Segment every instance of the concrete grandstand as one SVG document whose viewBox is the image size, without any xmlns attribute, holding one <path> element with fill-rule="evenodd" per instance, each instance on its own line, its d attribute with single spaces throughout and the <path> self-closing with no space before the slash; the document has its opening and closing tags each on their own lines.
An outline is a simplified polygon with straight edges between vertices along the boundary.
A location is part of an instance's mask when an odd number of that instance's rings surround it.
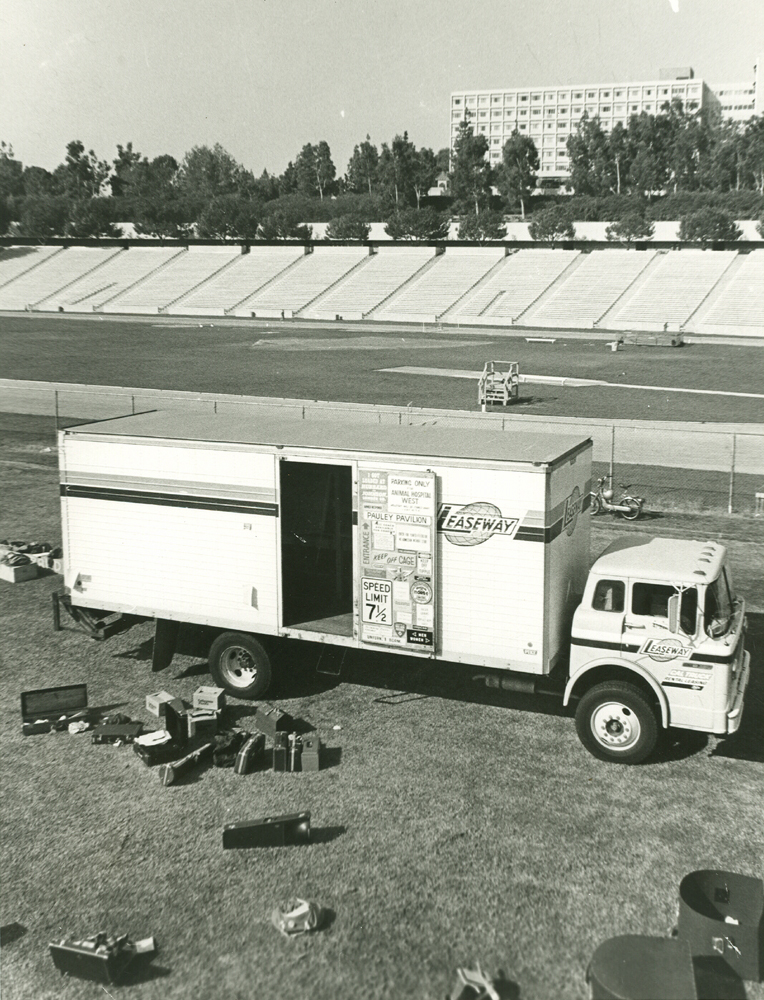
<svg viewBox="0 0 764 1000">
<path fill-rule="evenodd" d="M 580 243 L 565 248 L 504 244 L 439 246 L 407 245 L 195 244 L 160 245 L 104 242 L 90 246 L 63 244 L 57 246 L 6 246 L 0 250 L 0 311 L 209 316 L 422 322 L 478 326 L 617 331 L 665 331 L 726 336 L 764 337 L 764 251 L 759 244 L 725 245 L 717 249 L 646 244 L 628 248 L 608 244 Z"/>
</svg>

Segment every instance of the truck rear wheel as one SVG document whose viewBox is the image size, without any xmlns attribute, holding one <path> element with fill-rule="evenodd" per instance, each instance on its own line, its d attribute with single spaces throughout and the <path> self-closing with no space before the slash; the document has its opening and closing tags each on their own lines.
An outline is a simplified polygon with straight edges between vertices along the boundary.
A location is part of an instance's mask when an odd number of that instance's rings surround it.
<svg viewBox="0 0 764 1000">
<path fill-rule="evenodd" d="M 233 696 L 244 699 L 255 699 L 265 694 L 271 684 L 272 674 L 270 659 L 262 644 L 253 636 L 245 633 L 227 632 L 218 636 L 211 645 L 209 656 L 210 673 L 217 684 Z"/>
<path fill-rule="evenodd" d="M 643 761 L 651 754 L 657 744 L 659 729 L 659 722 L 655 711 L 644 694 L 637 687 L 625 682 L 614 681 L 597 684 L 584 694 L 579 703 L 576 713 L 576 727 L 580 740 L 594 756 L 602 760 L 633 764 Z"/>
</svg>

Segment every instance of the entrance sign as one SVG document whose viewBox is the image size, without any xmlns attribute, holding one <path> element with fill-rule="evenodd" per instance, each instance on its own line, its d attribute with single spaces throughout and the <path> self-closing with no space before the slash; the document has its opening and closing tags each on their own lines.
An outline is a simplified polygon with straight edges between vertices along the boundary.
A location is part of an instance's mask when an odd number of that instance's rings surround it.
<svg viewBox="0 0 764 1000">
<path fill-rule="evenodd" d="M 359 497 L 361 609 L 360 620 L 361 641 L 433 653 L 435 649 L 436 485 L 435 473 L 428 471 L 414 473 L 372 469 L 359 469 Z"/>
</svg>

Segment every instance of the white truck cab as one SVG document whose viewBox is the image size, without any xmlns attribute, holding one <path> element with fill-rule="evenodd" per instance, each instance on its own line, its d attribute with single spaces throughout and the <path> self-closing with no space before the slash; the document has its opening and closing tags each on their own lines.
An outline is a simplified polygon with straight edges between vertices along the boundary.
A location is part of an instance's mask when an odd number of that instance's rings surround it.
<svg viewBox="0 0 764 1000">
<path fill-rule="evenodd" d="M 633 535 L 613 542 L 592 566 L 580 605 L 575 612 L 572 626 L 569 677 L 563 697 L 566 705 L 573 696 L 580 696 L 576 719 L 580 738 L 592 753 L 603 759 L 636 762 L 645 758 L 654 748 L 660 727 L 676 727 L 724 735 L 734 733 L 740 725 L 744 695 L 749 676 L 750 655 L 744 650 L 744 602 L 736 598 L 723 544 Z"/>
</svg>

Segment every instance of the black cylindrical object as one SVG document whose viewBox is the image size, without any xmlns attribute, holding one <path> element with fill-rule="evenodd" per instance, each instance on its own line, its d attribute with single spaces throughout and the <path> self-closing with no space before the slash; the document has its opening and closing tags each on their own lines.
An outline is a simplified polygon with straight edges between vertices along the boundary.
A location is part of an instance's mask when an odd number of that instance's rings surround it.
<svg viewBox="0 0 764 1000">
<path fill-rule="evenodd" d="M 688 943 L 693 956 L 719 956 L 741 979 L 761 981 L 764 976 L 764 886 L 760 879 L 722 870 L 699 870 L 690 873 L 682 879 L 679 890 L 680 900 L 678 929 L 679 937 Z"/>
</svg>

